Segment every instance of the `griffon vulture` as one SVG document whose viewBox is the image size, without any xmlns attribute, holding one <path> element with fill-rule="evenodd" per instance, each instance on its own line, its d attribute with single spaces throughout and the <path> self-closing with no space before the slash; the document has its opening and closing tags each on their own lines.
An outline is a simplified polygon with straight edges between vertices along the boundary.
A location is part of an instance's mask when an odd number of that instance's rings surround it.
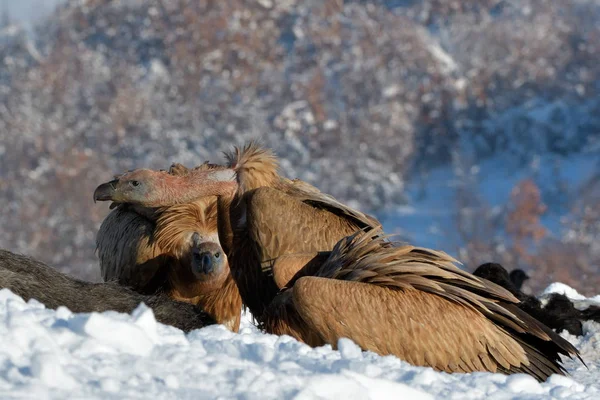
<svg viewBox="0 0 600 400">
<path fill-rule="evenodd" d="M 457 261 L 443 252 L 383 241 L 384 237 L 379 230 L 361 231 L 341 240 L 329 254 L 325 262 L 310 275 L 301 277 L 279 293 L 265 315 L 265 328 L 268 332 L 291 335 L 314 346 L 328 343 L 334 346 L 341 337 L 349 337 L 364 350 L 370 350 L 382 355 L 393 354 L 414 365 L 429 366 L 441 371 L 452 372 L 488 371 L 506 373 L 527 373 L 542 381 L 553 373 L 564 374 L 559 355 L 579 356 L 578 352 L 569 342 L 517 307 L 519 301 L 510 292 L 488 280 L 478 278 L 454 265 Z M 300 327 L 291 331 L 289 327 Z"/>
<path fill-rule="evenodd" d="M 171 207 L 177 204 L 186 204 L 207 197 L 217 197 L 218 217 L 218 232 L 220 243 L 228 257 L 231 269 L 244 303 L 259 321 L 266 308 L 282 286 L 302 268 L 307 261 L 315 257 L 314 252 L 331 250 L 340 239 L 363 228 L 381 226 L 376 219 L 344 205 L 309 184 L 299 180 L 290 180 L 278 175 L 278 161 L 271 151 L 252 143 L 227 155 L 228 166 L 209 165 L 205 168 L 192 170 L 182 176 L 145 169 L 136 170 L 125 174 L 109 188 L 113 198 L 120 196 L 135 207 Z M 284 261 L 277 259 L 283 255 L 288 255 Z"/>
<path fill-rule="evenodd" d="M 155 207 L 188 202 L 204 196 L 217 196 L 219 239 L 229 257 L 232 271 L 244 300 L 263 328 L 270 332 L 289 334 L 311 345 L 336 344 L 339 337 L 350 337 L 364 349 L 384 354 L 394 354 L 416 365 L 423 365 L 450 372 L 488 371 L 509 373 L 526 372 L 541 380 L 553 373 L 561 373 L 558 354 L 576 355 L 576 349 L 549 329 L 514 306 L 519 301 L 503 288 L 464 272 L 452 265 L 454 260 L 444 254 L 424 249 L 391 246 L 378 232 L 380 225 L 375 219 L 350 208 L 303 182 L 288 180 L 277 175 L 277 162 L 271 153 L 252 144 L 228 156 L 229 166 L 193 173 L 180 177 L 143 170 L 132 171 L 123 180 L 139 181 L 138 190 L 129 199 L 134 204 Z"/>
<path fill-rule="evenodd" d="M 124 186 L 135 189 L 136 182 L 122 183 L 120 176 L 111 181 L 98 186 L 94 194 L 94 200 L 113 200 L 112 208 L 116 207 L 104 220 L 97 235 L 97 246 L 102 276 L 105 281 L 115 281 L 144 293 L 164 292 L 173 299 L 198 305 L 216 319 L 218 323 L 223 324 L 233 331 L 238 331 L 242 304 L 239 292 L 230 272 L 226 255 L 220 247 L 217 230 L 217 217 L 216 198 L 207 197 L 183 204 L 157 208 L 143 207 L 127 203 L 128 192 L 114 192 L 115 187 Z M 183 176 L 190 172 L 182 165 L 174 164 L 169 172 L 161 171 L 157 173 Z M 201 170 L 209 168 L 208 163 L 195 168 Z"/>
</svg>

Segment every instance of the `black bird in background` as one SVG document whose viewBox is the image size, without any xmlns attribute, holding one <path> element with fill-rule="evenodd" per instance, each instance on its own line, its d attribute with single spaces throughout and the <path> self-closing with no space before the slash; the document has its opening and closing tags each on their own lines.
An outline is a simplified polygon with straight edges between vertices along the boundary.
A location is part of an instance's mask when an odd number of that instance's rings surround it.
<svg viewBox="0 0 600 400">
<path fill-rule="evenodd" d="M 593 320 L 600 323 L 600 307 L 596 306 L 591 306 L 584 310 L 577 310 L 569 298 L 562 294 L 555 293 L 551 294 L 546 305 L 543 307 L 541 301 L 534 296 L 525 294 L 521 290 L 524 281 L 531 278 L 522 270 L 518 269 L 513 270 L 510 274 L 501 264 L 495 263 L 484 263 L 477 268 L 472 274 L 491 281 L 503 287 L 508 290 L 522 302 L 518 305 L 521 309 L 548 326 L 558 332 L 566 330 L 571 334 L 578 336 L 583 336 L 582 321 Z"/>
<path fill-rule="evenodd" d="M 530 279 L 530 276 L 526 274 L 523 270 L 519 269 L 515 269 L 509 273 L 509 276 L 510 280 L 514 285 L 517 290 L 521 290 L 523 284 L 526 280 Z"/>
</svg>

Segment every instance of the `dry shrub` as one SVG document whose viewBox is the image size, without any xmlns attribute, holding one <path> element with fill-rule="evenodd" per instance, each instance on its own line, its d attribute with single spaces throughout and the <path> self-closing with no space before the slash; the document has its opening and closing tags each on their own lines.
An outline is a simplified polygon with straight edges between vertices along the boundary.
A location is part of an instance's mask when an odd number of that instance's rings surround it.
<svg viewBox="0 0 600 400">
<path fill-rule="evenodd" d="M 579 189 L 573 209 L 570 214 L 560 241 L 546 243 L 538 253 L 537 263 L 540 267 L 539 274 L 536 267 L 536 275 L 543 281 L 559 281 L 570 284 L 584 294 L 589 296 L 597 294 L 600 286 L 600 245 L 598 241 L 600 234 L 600 175 L 596 174 L 589 179 L 585 181 Z"/>
<path fill-rule="evenodd" d="M 506 219 L 506 232 L 512 243 L 512 247 L 509 251 L 514 252 L 517 256 L 517 262 L 520 264 L 530 264 L 532 260 L 532 256 L 531 252 L 540 242 L 546 235 L 546 229 L 541 225 L 540 220 L 541 215 L 546 211 L 546 206 L 542 203 L 540 191 L 538 187 L 532 179 L 525 179 L 518 183 L 511 192 L 509 208 Z"/>
<path fill-rule="evenodd" d="M 598 274 L 598 260 L 594 261 L 589 258 L 589 250 L 586 246 L 575 243 L 567 243 L 555 239 L 545 240 L 538 248 L 537 252 L 531 259 L 532 268 L 528 272 L 532 278 L 528 283 L 531 288 L 536 292 L 544 289 L 549 284 L 553 282 L 562 282 L 574 288 L 583 295 L 592 296 L 598 294 L 598 287 L 600 283 L 600 278 Z"/>
<path fill-rule="evenodd" d="M 536 294 L 553 282 L 562 282 L 573 287 L 581 293 L 588 296 L 596 294 L 600 281 L 600 253 L 594 251 L 600 222 L 598 187 L 592 188 L 600 180 L 592 179 L 583 186 L 576 210 L 569 215 L 571 220 L 564 233 L 556 232 L 553 238 L 539 220 L 546 210 L 538 185 L 531 179 L 524 179 L 515 185 L 511 192 L 509 202 L 503 207 L 503 211 L 494 215 L 486 204 L 476 200 L 476 189 L 457 191 L 458 209 L 457 232 L 464 244 L 459 250 L 460 259 L 472 270 L 484 262 L 499 262 L 509 270 L 520 268 L 526 270 L 531 277 L 526 286 Z"/>
<path fill-rule="evenodd" d="M 476 187 L 464 183 L 457 188 L 456 197 L 456 220 L 455 225 L 458 244 L 458 252 L 459 258 L 463 264 L 474 267 L 488 261 L 497 259 L 498 255 L 497 248 L 497 242 L 493 239 L 497 236 L 498 226 L 497 218 L 493 217 L 491 207 L 487 204 L 478 196 Z"/>
</svg>

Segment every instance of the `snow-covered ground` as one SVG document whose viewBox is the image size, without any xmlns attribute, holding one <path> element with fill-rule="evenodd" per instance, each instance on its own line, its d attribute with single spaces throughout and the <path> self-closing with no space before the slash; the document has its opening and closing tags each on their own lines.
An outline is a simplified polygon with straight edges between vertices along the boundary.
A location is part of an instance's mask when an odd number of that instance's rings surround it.
<svg viewBox="0 0 600 400">
<path fill-rule="evenodd" d="M 280 337 L 259 333 L 246 316 L 239 334 L 232 333 L 221 326 L 211 326 L 185 334 L 175 328 L 156 323 L 151 310 L 142 305 L 130 315 L 112 312 L 85 314 L 74 314 L 64 308 L 49 310 L 35 300 L 26 303 L 7 289 L 2 289 L 0 296 L 0 399 L 28 398 L 109 399 L 135 398 L 172 399 L 409 399 L 600 399 L 600 324 L 585 322 L 583 337 L 565 336 L 580 349 L 589 370 L 577 361 L 565 362 L 571 377 L 553 376 L 541 384 L 525 374 L 509 376 L 488 373 L 456 374 L 438 373 L 429 368 L 414 367 L 392 356 L 381 357 L 373 353 L 362 353 L 351 340 L 340 340 L 340 351 L 333 351 L 330 346 L 313 349 L 286 336 Z M 585 299 L 572 289 L 555 283 L 544 292 L 556 291 L 565 293 L 577 301 L 600 303 L 600 297 Z"/>
</svg>

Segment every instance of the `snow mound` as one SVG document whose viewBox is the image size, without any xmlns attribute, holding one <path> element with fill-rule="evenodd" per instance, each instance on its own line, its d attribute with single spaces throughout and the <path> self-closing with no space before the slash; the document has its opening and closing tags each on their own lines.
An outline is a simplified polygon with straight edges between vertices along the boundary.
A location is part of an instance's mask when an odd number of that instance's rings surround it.
<svg viewBox="0 0 600 400">
<path fill-rule="evenodd" d="M 312 348 L 289 337 L 263 334 L 251 324 L 249 315 L 244 315 L 240 334 L 234 334 L 222 326 L 211 326 L 185 334 L 180 330 L 156 322 L 152 310 L 142 305 L 130 315 L 113 312 L 76 314 L 63 307 L 51 311 L 35 300 L 27 302 L 3 288 L 0 292 L 0 392 L 0 398 L 75 398 L 98 399 L 153 398 L 199 399 L 204 398 L 285 399 L 416 399 L 600 399 L 600 324 L 585 322 L 583 337 L 564 336 L 580 349 L 589 370 L 579 362 L 569 360 L 564 363 L 570 376 L 553 376 L 541 384 L 525 374 L 508 376 L 488 373 L 456 374 L 439 373 L 429 368 L 415 367 L 392 356 L 382 357 L 370 352 L 363 352 L 349 339 L 340 340 L 339 351 L 333 351 L 331 346 Z M 570 287 L 554 285 L 546 290 L 563 290 L 569 294 L 576 294 Z"/>
<path fill-rule="evenodd" d="M 555 282 L 550 285 L 542 292 L 542 296 L 549 295 L 553 293 L 562 294 L 573 300 L 586 300 L 585 296 L 580 294 L 574 289 L 562 283 Z"/>
</svg>

